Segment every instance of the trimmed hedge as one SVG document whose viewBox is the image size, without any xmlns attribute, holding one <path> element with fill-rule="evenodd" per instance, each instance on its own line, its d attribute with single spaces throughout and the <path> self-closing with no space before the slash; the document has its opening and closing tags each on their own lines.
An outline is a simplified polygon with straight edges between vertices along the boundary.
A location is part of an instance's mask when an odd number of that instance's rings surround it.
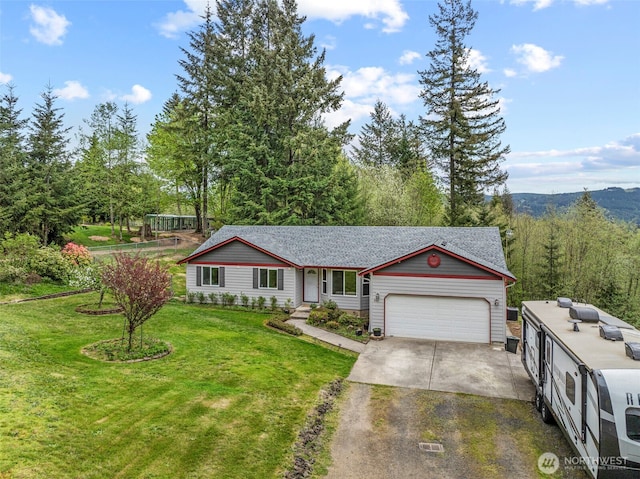
<svg viewBox="0 0 640 479">
<path fill-rule="evenodd" d="M 295 336 L 299 336 L 303 334 L 303 331 L 299 328 L 292 324 L 289 324 L 278 318 L 271 318 L 266 321 L 266 325 L 282 331 Z"/>
</svg>

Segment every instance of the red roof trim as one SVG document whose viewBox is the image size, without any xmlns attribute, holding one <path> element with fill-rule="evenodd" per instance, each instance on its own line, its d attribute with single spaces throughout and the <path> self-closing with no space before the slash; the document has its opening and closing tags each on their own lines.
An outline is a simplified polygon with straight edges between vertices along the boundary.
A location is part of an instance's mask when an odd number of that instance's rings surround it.
<svg viewBox="0 0 640 479">
<path fill-rule="evenodd" d="M 279 268 L 283 268 L 284 265 L 280 263 L 246 263 L 228 262 L 206 261 L 191 261 L 188 263 L 195 265 L 231 266 L 235 266 L 244 267 L 242 266 L 251 267 L 260 267 Z"/>
<path fill-rule="evenodd" d="M 240 237 L 236 236 L 217 244 L 198 253 L 190 256 L 179 261 L 177 264 L 182 264 L 186 262 L 191 262 L 195 259 L 205 254 L 215 250 L 232 242 L 238 241 L 273 258 L 286 264 L 291 267 L 300 268 L 301 266 L 295 264 L 249 242 Z"/>
<path fill-rule="evenodd" d="M 500 277 L 508 280 L 515 281 L 515 279 L 482 265 L 435 245 L 430 245 L 407 255 L 395 259 L 377 266 L 364 270 L 359 273 L 361 275 L 368 273 L 373 273 L 392 265 L 430 251 L 434 250 L 449 256 L 460 260 L 466 263 Z M 393 275 L 390 273 L 384 273 L 387 275 Z M 428 275 L 432 277 L 437 275 Z"/>
<path fill-rule="evenodd" d="M 462 279 L 485 280 L 492 280 L 494 281 L 502 279 L 502 276 L 483 276 L 461 275 L 449 275 L 427 274 L 400 273 L 396 273 L 390 272 L 386 273 L 376 273 L 375 276 L 383 276 L 406 277 L 435 278 Z"/>
</svg>

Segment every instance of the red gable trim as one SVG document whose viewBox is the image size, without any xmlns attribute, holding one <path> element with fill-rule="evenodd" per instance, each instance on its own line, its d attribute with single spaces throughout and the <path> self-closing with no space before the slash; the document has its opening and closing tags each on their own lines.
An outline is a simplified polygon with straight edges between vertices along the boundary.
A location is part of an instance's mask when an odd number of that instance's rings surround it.
<svg viewBox="0 0 640 479">
<path fill-rule="evenodd" d="M 180 261 L 176 264 L 182 264 L 186 262 L 191 262 L 195 259 L 203 255 L 215 250 L 232 242 L 238 241 L 273 258 L 286 264 L 291 267 L 300 268 L 301 266 L 295 264 L 270 252 L 251 243 L 237 236 L 217 244 L 198 253 L 190 256 Z"/>
<path fill-rule="evenodd" d="M 358 274 L 363 275 L 369 273 L 373 273 L 392 265 L 411 258 L 418 255 L 434 250 L 446 255 L 452 257 L 504 279 L 508 281 L 515 281 L 515 278 L 503 274 L 492 269 L 477 263 L 466 258 L 451 252 L 436 245 L 431 245 L 404 256 L 390 261 L 386 263 L 364 270 Z M 391 273 L 384 273 L 387 275 L 394 275 Z"/>
<path fill-rule="evenodd" d="M 377 273 L 376 276 L 384 276 L 407 277 L 436 278 L 447 279 L 462 279 L 485 280 L 490 280 L 494 281 L 502 279 L 502 276 L 489 276 L 457 275 L 449 275 L 427 274 L 407 273 L 403 273 L 383 272 L 381 273 Z"/>
</svg>

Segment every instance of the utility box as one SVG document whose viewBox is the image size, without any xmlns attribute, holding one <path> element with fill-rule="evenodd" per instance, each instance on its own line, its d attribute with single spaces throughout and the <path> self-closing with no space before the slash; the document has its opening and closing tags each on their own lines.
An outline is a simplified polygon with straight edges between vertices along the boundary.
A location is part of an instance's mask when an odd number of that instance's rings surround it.
<svg viewBox="0 0 640 479">
<path fill-rule="evenodd" d="M 518 319 L 518 308 L 514 307 L 507 307 L 507 320 L 510 321 L 517 321 Z"/>
</svg>

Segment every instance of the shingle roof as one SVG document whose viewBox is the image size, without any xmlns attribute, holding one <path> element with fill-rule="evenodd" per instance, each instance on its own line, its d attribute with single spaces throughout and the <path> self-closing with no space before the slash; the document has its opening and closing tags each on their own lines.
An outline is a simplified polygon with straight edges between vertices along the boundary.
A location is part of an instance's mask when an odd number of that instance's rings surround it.
<svg viewBox="0 0 640 479">
<path fill-rule="evenodd" d="M 321 266 L 366 269 L 373 268 L 429 247 L 434 246 L 488 268 L 510 278 L 516 279 L 507 268 L 502 248 L 498 227 L 411 227 L 371 226 L 228 226 L 221 228 L 182 262 L 188 262 L 190 258 L 236 237 L 299 266 L 317 267 Z"/>
</svg>

